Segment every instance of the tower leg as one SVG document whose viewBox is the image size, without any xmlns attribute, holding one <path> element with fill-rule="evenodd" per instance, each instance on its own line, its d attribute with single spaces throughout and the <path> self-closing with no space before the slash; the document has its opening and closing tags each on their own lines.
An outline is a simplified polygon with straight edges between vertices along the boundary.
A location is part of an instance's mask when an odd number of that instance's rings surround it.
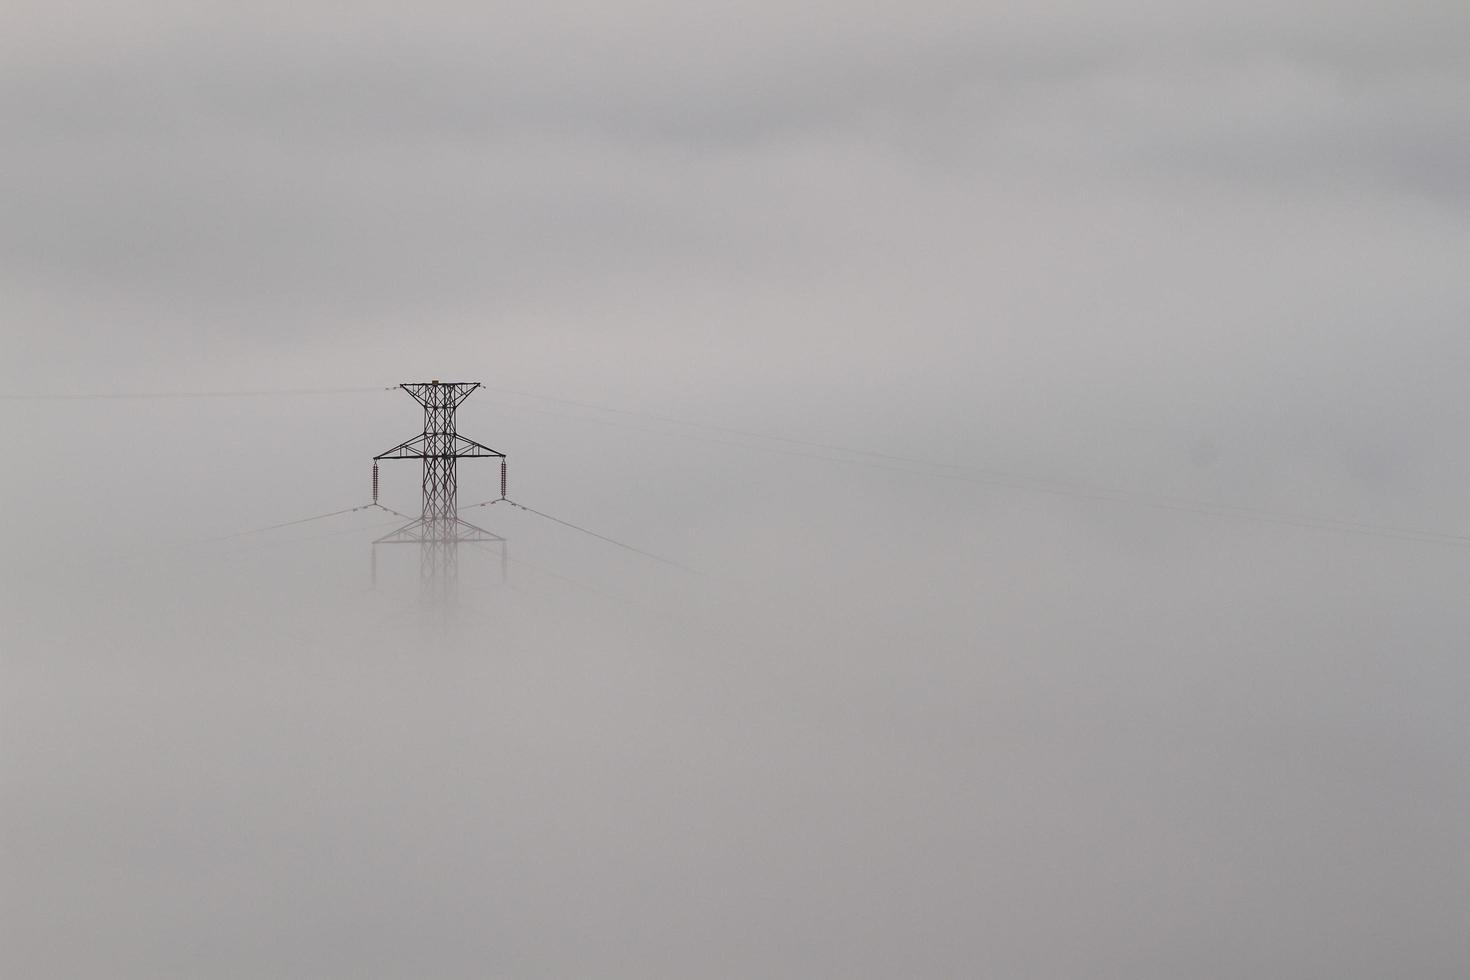
<svg viewBox="0 0 1470 980">
<path fill-rule="evenodd" d="M 417 459 L 422 463 L 422 508 L 420 518 L 379 540 L 389 543 L 415 542 L 420 545 L 421 597 L 425 606 L 451 608 L 459 599 L 457 547 L 461 540 L 485 540 L 488 533 L 458 520 L 457 460 L 462 457 L 498 457 L 501 461 L 501 494 L 503 498 L 508 488 L 504 455 L 457 434 L 456 409 L 480 384 L 434 381 L 401 385 L 423 408 L 423 427 L 420 434 L 373 458 L 373 502 L 377 504 L 379 488 L 377 459 Z M 376 556 L 374 552 L 373 578 L 376 586 Z M 473 532 L 466 537 L 462 524 Z M 502 556 L 502 579 L 505 562 Z"/>
</svg>

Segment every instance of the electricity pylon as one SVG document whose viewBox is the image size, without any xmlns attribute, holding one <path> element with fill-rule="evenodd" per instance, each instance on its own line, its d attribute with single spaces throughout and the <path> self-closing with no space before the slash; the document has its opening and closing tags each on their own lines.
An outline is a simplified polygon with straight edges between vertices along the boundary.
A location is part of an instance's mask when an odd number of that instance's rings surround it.
<svg viewBox="0 0 1470 980">
<path fill-rule="evenodd" d="M 462 458 L 498 458 L 501 462 L 501 489 L 505 496 L 505 455 L 457 433 L 456 409 L 481 384 L 432 381 L 399 385 L 422 406 L 424 414 L 423 432 L 374 457 L 374 503 L 377 497 L 377 462 L 394 459 L 417 459 L 422 461 L 422 512 L 419 518 L 375 541 L 373 545 L 413 543 L 420 545 L 422 594 L 428 604 L 451 606 L 458 598 L 458 545 L 462 542 L 498 543 L 504 560 L 505 539 L 466 521 L 458 516 L 457 461 Z"/>
</svg>

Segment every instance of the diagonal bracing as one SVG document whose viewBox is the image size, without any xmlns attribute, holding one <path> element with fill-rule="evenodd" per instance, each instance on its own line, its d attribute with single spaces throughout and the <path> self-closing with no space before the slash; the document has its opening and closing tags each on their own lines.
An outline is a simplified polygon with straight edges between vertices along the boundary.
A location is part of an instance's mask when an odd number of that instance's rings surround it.
<svg viewBox="0 0 1470 980">
<path fill-rule="evenodd" d="M 423 594 L 428 603 L 450 605 L 457 599 L 458 544 L 462 542 L 498 543 L 503 549 L 505 539 L 458 517 L 457 461 L 464 458 L 498 458 L 501 462 L 502 497 L 506 489 L 506 455 L 457 433 L 456 409 L 479 387 L 480 383 L 434 381 L 399 385 L 423 408 L 423 431 L 374 457 L 375 491 L 377 463 L 384 460 L 418 459 L 422 466 L 422 507 L 420 517 L 375 541 L 373 545 L 411 543 L 420 545 Z"/>
</svg>

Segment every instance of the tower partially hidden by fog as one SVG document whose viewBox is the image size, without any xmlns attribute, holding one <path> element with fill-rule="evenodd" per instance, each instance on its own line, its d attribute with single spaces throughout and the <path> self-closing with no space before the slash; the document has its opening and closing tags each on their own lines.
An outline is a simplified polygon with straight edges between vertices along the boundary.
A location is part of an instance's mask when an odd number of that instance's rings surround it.
<svg viewBox="0 0 1470 980">
<path fill-rule="evenodd" d="M 457 461 L 461 458 L 498 458 L 501 462 L 501 497 L 506 493 L 506 455 L 457 433 L 456 410 L 481 383 L 431 381 L 399 385 L 423 407 L 423 428 L 421 433 L 374 457 L 374 500 L 376 504 L 379 460 L 415 459 L 422 460 L 422 504 L 420 517 L 374 542 L 374 549 L 379 544 L 417 543 L 420 547 L 422 593 L 426 604 L 448 607 L 458 599 L 458 545 L 462 542 L 498 543 L 504 557 L 504 539 L 459 517 L 458 509 Z"/>
</svg>

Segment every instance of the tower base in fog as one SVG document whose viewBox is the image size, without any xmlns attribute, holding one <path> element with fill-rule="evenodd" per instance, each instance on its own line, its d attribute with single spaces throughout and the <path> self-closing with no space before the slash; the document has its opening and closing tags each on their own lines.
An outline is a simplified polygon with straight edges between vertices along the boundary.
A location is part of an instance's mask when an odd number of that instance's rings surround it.
<svg viewBox="0 0 1470 980">
<path fill-rule="evenodd" d="M 424 408 L 424 431 L 374 458 L 374 462 L 392 459 L 419 459 L 422 463 L 422 516 L 374 542 L 373 570 L 376 578 L 376 545 L 381 544 L 419 544 L 422 594 L 427 603 L 450 606 L 458 599 L 458 548 L 461 543 L 494 544 L 500 549 L 503 580 L 506 558 L 505 539 L 458 517 L 457 461 L 462 458 L 500 458 L 502 497 L 505 492 L 505 455 L 457 433 L 456 410 L 480 383 L 408 383 L 399 385 Z"/>
</svg>

